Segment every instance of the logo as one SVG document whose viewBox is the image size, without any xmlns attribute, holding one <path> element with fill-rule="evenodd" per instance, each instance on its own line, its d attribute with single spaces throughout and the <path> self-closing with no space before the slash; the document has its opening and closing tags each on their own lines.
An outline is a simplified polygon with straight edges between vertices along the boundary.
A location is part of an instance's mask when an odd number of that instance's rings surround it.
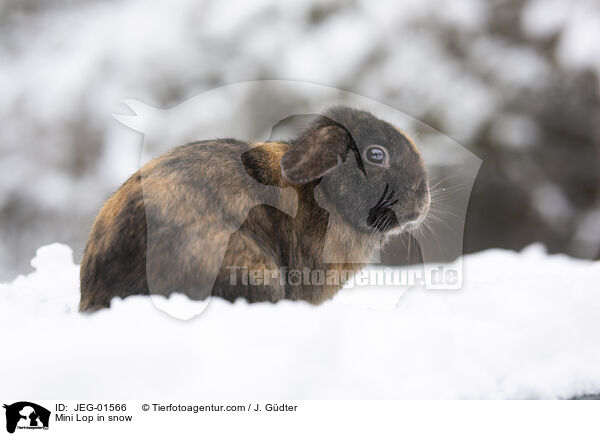
<svg viewBox="0 0 600 436">
<path fill-rule="evenodd" d="M 338 290 L 349 281 L 341 265 L 353 265 L 352 273 L 370 264 L 412 265 L 413 275 L 432 279 L 423 281 L 425 289 L 460 289 L 462 285 L 462 260 L 463 234 L 468 201 L 482 159 L 427 125 L 391 107 L 359 95 L 324 86 L 292 81 L 271 80 L 234 83 L 207 91 L 177 106 L 163 110 L 129 99 L 123 101 L 130 113 L 114 117 L 143 136 L 140 170 L 135 182 L 136 207 L 126 212 L 145 222 L 144 255 L 136 258 L 145 277 L 134 276 L 158 308 L 179 319 L 190 319 L 205 310 L 212 295 L 234 300 L 241 296 L 248 300 L 325 298 L 325 288 Z M 110 294 L 87 293 L 82 287 L 82 308 L 94 310 L 107 304 Z M 184 292 L 194 303 L 182 305 L 167 297 L 174 288 Z M 430 177 L 424 166 L 443 149 L 444 165 L 432 164 Z M 160 213 L 144 213 L 144 207 L 168 203 Z M 278 228 L 297 229 L 301 238 L 291 237 L 297 231 L 264 231 L 271 223 Z M 425 139 L 418 141 L 424 159 L 410 137 L 418 135 Z M 332 284 L 322 284 L 328 270 L 332 271 Z M 245 142 L 207 139 L 241 137 Z M 98 279 L 93 267 L 88 275 L 94 284 Z M 439 269 L 447 269 L 452 264 L 450 276 L 439 274 Z M 133 278 L 126 265 L 120 273 Z M 161 165 L 145 165 L 154 157 Z M 173 223 L 194 222 L 194 228 Z M 208 114 L 200 122 L 195 114 Z M 389 243 L 384 259 L 381 248 Z M 257 262 L 253 251 L 266 261 Z M 127 231 L 116 225 L 114 232 Z M 172 150 L 173 144 L 187 144 Z M 191 275 L 172 273 L 181 270 Z M 206 112 L 207 106 L 218 110 Z"/>
<path fill-rule="evenodd" d="M 51 412 L 45 408 L 34 403 L 23 401 L 8 405 L 2 405 L 6 410 L 6 428 L 9 433 L 14 433 L 16 429 L 42 429 L 47 430 L 48 428 Z"/>
</svg>

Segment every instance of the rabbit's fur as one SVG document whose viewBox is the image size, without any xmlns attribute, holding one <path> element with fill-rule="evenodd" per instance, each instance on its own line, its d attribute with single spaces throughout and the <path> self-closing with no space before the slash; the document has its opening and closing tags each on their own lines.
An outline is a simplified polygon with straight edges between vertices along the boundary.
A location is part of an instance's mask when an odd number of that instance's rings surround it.
<svg viewBox="0 0 600 436">
<path fill-rule="evenodd" d="M 134 175 L 106 202 L 93 225 L 81 264 L 81 311 L 109 307 L 112 297 L 139 294 L 168 294 L 180 291 L 195 299 L 204 299 L 211 294 L 232 301 L 242 296 L 249 301 L 305 300 L 316 305 L 331 298 L 341 287 L 347 275 L 339 274 L 341 281 L 287 281 L 286 271 L 323 272 L 356 272 L 370 260 L 379 243 L 389 235 L 417 225 L 427 212 L 430 200 L 426 171 L 420 155 L 410 138 L 391 125 L 366 112 L 346 107 L 335 107 L 315 119 L 294 141 L 251 144 L 233 139 L 200 141 L 178 147 L 150 162 Z M 279 271 L 281 275 L 268 281 L 240 279 L 244 271 Z M 373 143 L 386 149 L 386 162 L 373 164 L 365 154 Z"/>
</svg>

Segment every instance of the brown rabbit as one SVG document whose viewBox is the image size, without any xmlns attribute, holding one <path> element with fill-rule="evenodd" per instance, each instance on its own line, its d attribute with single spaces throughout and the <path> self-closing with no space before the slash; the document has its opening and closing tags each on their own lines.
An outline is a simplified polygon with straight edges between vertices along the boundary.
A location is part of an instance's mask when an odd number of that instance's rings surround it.
<svg viewBox="0 0 600 436">
<path fill-rule="evenodd" d="M 179 291 L 194 299 L 204 299 L 211 294 L 232 301 L 242 296 L 249 301 L 305 300 L 316 305 L 331 298 L 343 285 L 347 275 L 361 269 L 372 257 L 378 245 L 390 235 L 417 226 L 428 212 L 430 199 L 426 170 L 418 150 L 407 136 L 391 125 L 367 112 L 346 107 L 334 107 L 311 122 L 300 136 L 290 142 L 269 142 L 252 144 L 232 139 L 200 141 L 178 147 L 150 162 L 128 180 L 105 204 L 93 225 L 81 264 L 81 310 L 94 310 L 110 306 L 111 298 L 139 294 L 169 294 Z"/>
</svg>

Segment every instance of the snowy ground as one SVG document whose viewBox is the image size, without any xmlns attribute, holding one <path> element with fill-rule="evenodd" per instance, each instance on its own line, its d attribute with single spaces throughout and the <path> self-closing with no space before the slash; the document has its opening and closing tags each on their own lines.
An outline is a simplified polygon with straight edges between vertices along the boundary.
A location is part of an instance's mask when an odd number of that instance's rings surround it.
<svg viewBox="0 0 600 436">
<path fill-rule="evenodd" d="M 538 244 L 518 253 L 495 249 L 463 258 L 464 288 L 458 291 L 398 290 L 376 287 L 345 290 L 332 302 L 316 308 L 303 303 L 258 304 L 228 303 L 214 298 L 202 315 L 190 321 L 177 320 L 156 309 L 149 298 L 139 297 L 113 301 L 113 308 L 86 317 L 75 312 L 78 298 L 78 266 L 74 264 L 70 247 L 57 244 L 40 248 L 32 262 L 35 272 L 0 286 L 0 338 L 5 348 L 0 365 L 0 390 L 6 397 L 48 399 L 202 399 L 258 398 L 268 400 L 282 399 L 489 398 L 567 398 L 600 392 L 600 263 L 576 260 L 558 255 L 547 255 Z"/>
</svg>

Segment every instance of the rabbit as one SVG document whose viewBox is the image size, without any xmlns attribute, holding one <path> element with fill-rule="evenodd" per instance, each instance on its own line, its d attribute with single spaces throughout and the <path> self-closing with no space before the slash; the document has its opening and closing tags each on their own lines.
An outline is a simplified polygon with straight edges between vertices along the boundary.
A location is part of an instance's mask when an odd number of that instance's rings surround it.
<svg viewBox="0 0 600 436">
<path fill-rule="evenodd" d="M 317 305 L 332 298 L 342 287 L 347 279 L 372 259 L 378 247 L 392 235 L 416 228 L 429 211 L 430 197 L 427 173 L 423 160 L 413 141 L 399 129 L 366 111 L 344 106 L 336 106 L 315 117 L 294 140 L 248 143 L 233 139 L 204 140 L 180 146 L 149 162 L 124 183 L 103 206 L 93 225 L 81 262 L 81 311 L 92 311 L 109 307 L 112 298 L 141 294 L 169 295 L 175 291 L 197 300 L 217 296 L 233 302 L 240 297 L 252 302 L 276 302 L 282 300 L 302 300 Z"/>
</svg>

